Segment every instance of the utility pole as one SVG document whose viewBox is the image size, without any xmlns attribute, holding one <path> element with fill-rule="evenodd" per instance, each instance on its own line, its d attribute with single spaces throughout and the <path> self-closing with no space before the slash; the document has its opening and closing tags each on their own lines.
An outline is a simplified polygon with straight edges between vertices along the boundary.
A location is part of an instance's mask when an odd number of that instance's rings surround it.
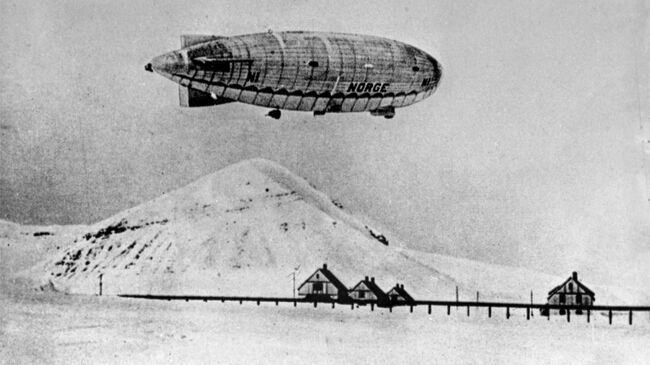
<svg viewBox="0 0 650 365">
<path fill-rule="evenodd" d="M 531 316 L 534 316 L 534 311 L 532 311 L 533 299 L 533 290 L 531 290 L 530 294 L 531 310 Z"/>
<path fill-rule="evenodd" d="M 102 296 L 103 284 L 103 273 L 100 273 L 99 278 L 99 296 Z"/>
<path fill-rule="evenodd" d="M 293 298 L 295 301 L 296 295 L 296 274 L 299 270 L 300 269 L 300 265 L 299 265 L 293 269 L 292 273 L 286 276 L 290 276 L 292 277 L 293 287 Z"/>
</svg>

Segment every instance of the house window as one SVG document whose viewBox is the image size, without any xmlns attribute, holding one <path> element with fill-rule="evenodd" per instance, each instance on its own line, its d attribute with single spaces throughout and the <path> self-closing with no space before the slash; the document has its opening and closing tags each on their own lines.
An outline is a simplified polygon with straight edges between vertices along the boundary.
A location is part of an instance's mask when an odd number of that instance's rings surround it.
<svg viewBox="0 0 650 365">
<path fill-rule="evenodd" d="M 573 292 L 573 284 L 571 283 L 568 284 L 569 290 L 569 292 Z"/>
<path fill-rule="evenodd" d="M 311 67 L 318 67 L 319 65 L 320 64 L 316 61 L 312 61 L 314 60 L 310 61 L 309 60 L 308 65 Z"/>
<path fill-rule="evenodd" d="M 319 274 L 316 274 L 316 279 L 319 279 Z"/>
<path fill-rule="evenodd" d="M 576 304 L 581 305 L 582 303 L 582 299 L 581 294 L 577 294 L 576 299 Z"/>
<path fill-rule="evenodd" d="M 365 297 L 365 292 L 363 291 L 359 291 L 359 299 L 364 299 Z"/>
<path fill-rule="evenodd" d="M 559 298 L 559 302 L 562 304 L 564 304 L 566 300 L 565 295 L 564 293 L 560 293 Z"/>
<path fill-rule="evenodd" d="M 315 292 L 322 292 L 323 288 L 323 283 L 321 282 L 316 282 L 312 284 L 312 290 Z"/>
</svg>

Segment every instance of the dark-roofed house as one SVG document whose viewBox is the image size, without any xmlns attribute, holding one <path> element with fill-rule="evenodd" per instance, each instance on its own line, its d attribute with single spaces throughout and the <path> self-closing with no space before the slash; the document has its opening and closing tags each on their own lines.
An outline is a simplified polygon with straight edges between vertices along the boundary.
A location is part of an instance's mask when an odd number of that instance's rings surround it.
<svg viewBox="0 0 650 365">
<path fill-rule="evenodd" d="M 301 284 L 298 288 L 298 293 L 307 299 L 320 300 L 334 300 L 340 302 L 345 302 L 349 301 L 347 289 L 345 285 L 327 268 L 327 264 L 323 264 L 323 267 L 318 269 Z"/>
<path fill-rule="evenodd" d="M 564 282 L 553 289 L 548 294 L 548 304 L 559 305 L 591 306 L 595 300 L 595 293 L 588 288 L 578 280 L 577 272 L 573 272 L 572 276 L 570 277 Z M 545 308 L 541 311 L 543 315 L 549 315 L 549 310 Z M 564 314 L 566 313 L 565 309 L 560 309 L 558 314 Z M 582 310 L 576 310 L 576 314 L 582 314 Z"/>
<path fill-rule="evenodd" d="M 388 303 L 388 297 L 386 293 L 376 284 L 374 277 L 370 278 L 367 275 L 364 280 L 362 280 L 357 284 L 349 291 L 349 295 L 352 300 L 360 304 L 372 303 L 376 303 L 382 306 Z"/>
<path fill-rule="evenodd" d="M 391 305 L 408 304 L 414 301 L 414 300 L 410 295 L 404 288 L 404 285 L 398 283 L 387 293 Z"/>
</svg>

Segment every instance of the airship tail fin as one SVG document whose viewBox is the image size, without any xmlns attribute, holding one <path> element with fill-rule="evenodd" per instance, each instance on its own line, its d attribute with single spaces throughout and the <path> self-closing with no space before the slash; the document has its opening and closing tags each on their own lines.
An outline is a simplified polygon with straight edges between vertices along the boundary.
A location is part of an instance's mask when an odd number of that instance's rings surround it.
<svg viewBox="0 0 650 365">
<path fill-rule="evenodd" d="M 184 48 L 203 43 L 219 39 L 224 37 L 217 36 L 213 35 L 207 35 L 189 34 L 185 34 L 180 36 L 181 44 L 181 48 Z"/>
<path fill-rule="evenodd" d="M 179 85 L 179 98 L 180 106 L 185 107 L 201 107 L 210 106 L 234 102 L 235 100 L 224 98 L 218 98 L 214 97 L 208 93 L 203 92 L 198 90 Z"/>
</svg>

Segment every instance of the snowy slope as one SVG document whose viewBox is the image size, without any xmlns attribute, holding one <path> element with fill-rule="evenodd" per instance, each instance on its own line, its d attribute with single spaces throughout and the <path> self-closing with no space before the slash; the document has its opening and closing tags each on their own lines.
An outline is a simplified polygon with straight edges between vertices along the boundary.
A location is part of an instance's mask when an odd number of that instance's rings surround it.
<svg viewBox="0 0 650 365">
<path fill-rule="evenodd" d="M 77 293 L 96 293 L 98 289 L 98 276 L 103 273 L 104 293 L 181 293 L 227 295 L 292 295 L 292 284 L 288 276 L 298 267 L 297 281 L 301 281 L 326 261 L 344 283 L 352 285 L 366 275 L 375 276 L 380 284 L 387 290 L 398 281 L 406 283 L 414 295 L 428 296 L 434 288 L 455 286 L 453 281 L 422 265 L 415 264 L 398 250 L 386 245 L 384 236 L 368 227 L 332 203 L 328 197 L 312 188 L 307 182 L 272 162 L 256 159 L 235 164 L 161 197 L 123 212 L 90 227 L 76 238 L 69 248 L 36 266 L 27 275 L 39 277 L 42 283 L 51 282 L 61 290 Z"/>
<path fill-rule="evenodd" d="M 20 225 L 10 222 L 0 220 L 0 294 L 16 290 L 21 291 L 32 285 L 23 278 L 16 277 L 16 273 L 29 267 L 49 256 L 60 254 L 66 248 L 71 245 L 75 237 L 87 227 L 81 226 L 36 226 Z"/>
<path fill-rule="evenodd" d="M 42 285 L 73 293 L 93 294 L 98 292 L 99 274 L 103 275 L 104 294 L 130 293 L 286 296 L 292 296 L 291 274 L 297 269 L 296 280 L 298 284 L 324 263 L 349 287 L 365 276 L 374 276 L 381 287 L 387 290 L 399 281 L 417 298 L 454 299 L 455 287 L 459 285 L 461 300 L 474 300 L 478 290 L 482 299 L 528 301 L 531 289 L 535 294 L 535 302 L 544 301 L 546 292 L 566 279 L 525 269 L 500 266 L 406 249 L 393 238 L 390 242 L 380 233 L 337 206 L 326 196 L 286 169 L 270 161 L 256 159 L 241 162 L 202 178 L 189 185 L 90 226 L 58 227 L 25 227 L 3 222 L 0 239 L 13 242 L 20 251 L 5 251 L 5 256 L 18 257 L 11 270 L 28 267 L 48 257 L 22 274 Z M 648 297 L 635 288 L 600 287 L 582 278 L 597 294 L 597 303 L 624 303 L 635 304 L 647 302 Z M 41 230 L 49 234 L 35 236 Z"/>
<path fill-rule="evenodd" d="M 410 250 L 403 250 L 405 255 L 414 261 L 428 267 L 434 268 L 438 273 L 453 278 L 466 292 L 461 294 L 461 300 L 476 300 L 476 291 L 479 291 L 480 299 L 485 300 L 504 300 L 520 302 L 529 302 L 531 294 L 535 303 L 545 302 L 549 291 L 566 280 L 572 273 L 568 273 L 562 277 L 543 273 L 525 268 L 494 265 L 461 258 Z M 641 305 L 650 301 L 647 286 L 644 281 L 633 283 L 626 283 L 620 286 L 604 285 L 596 281 L 588 275 L 579 274 L 579 280 L 595 292 L 595 303 L 600 305 L 615 304 Z M 456 293 L 441 293 L 450 300 Z"/>
</svg>

